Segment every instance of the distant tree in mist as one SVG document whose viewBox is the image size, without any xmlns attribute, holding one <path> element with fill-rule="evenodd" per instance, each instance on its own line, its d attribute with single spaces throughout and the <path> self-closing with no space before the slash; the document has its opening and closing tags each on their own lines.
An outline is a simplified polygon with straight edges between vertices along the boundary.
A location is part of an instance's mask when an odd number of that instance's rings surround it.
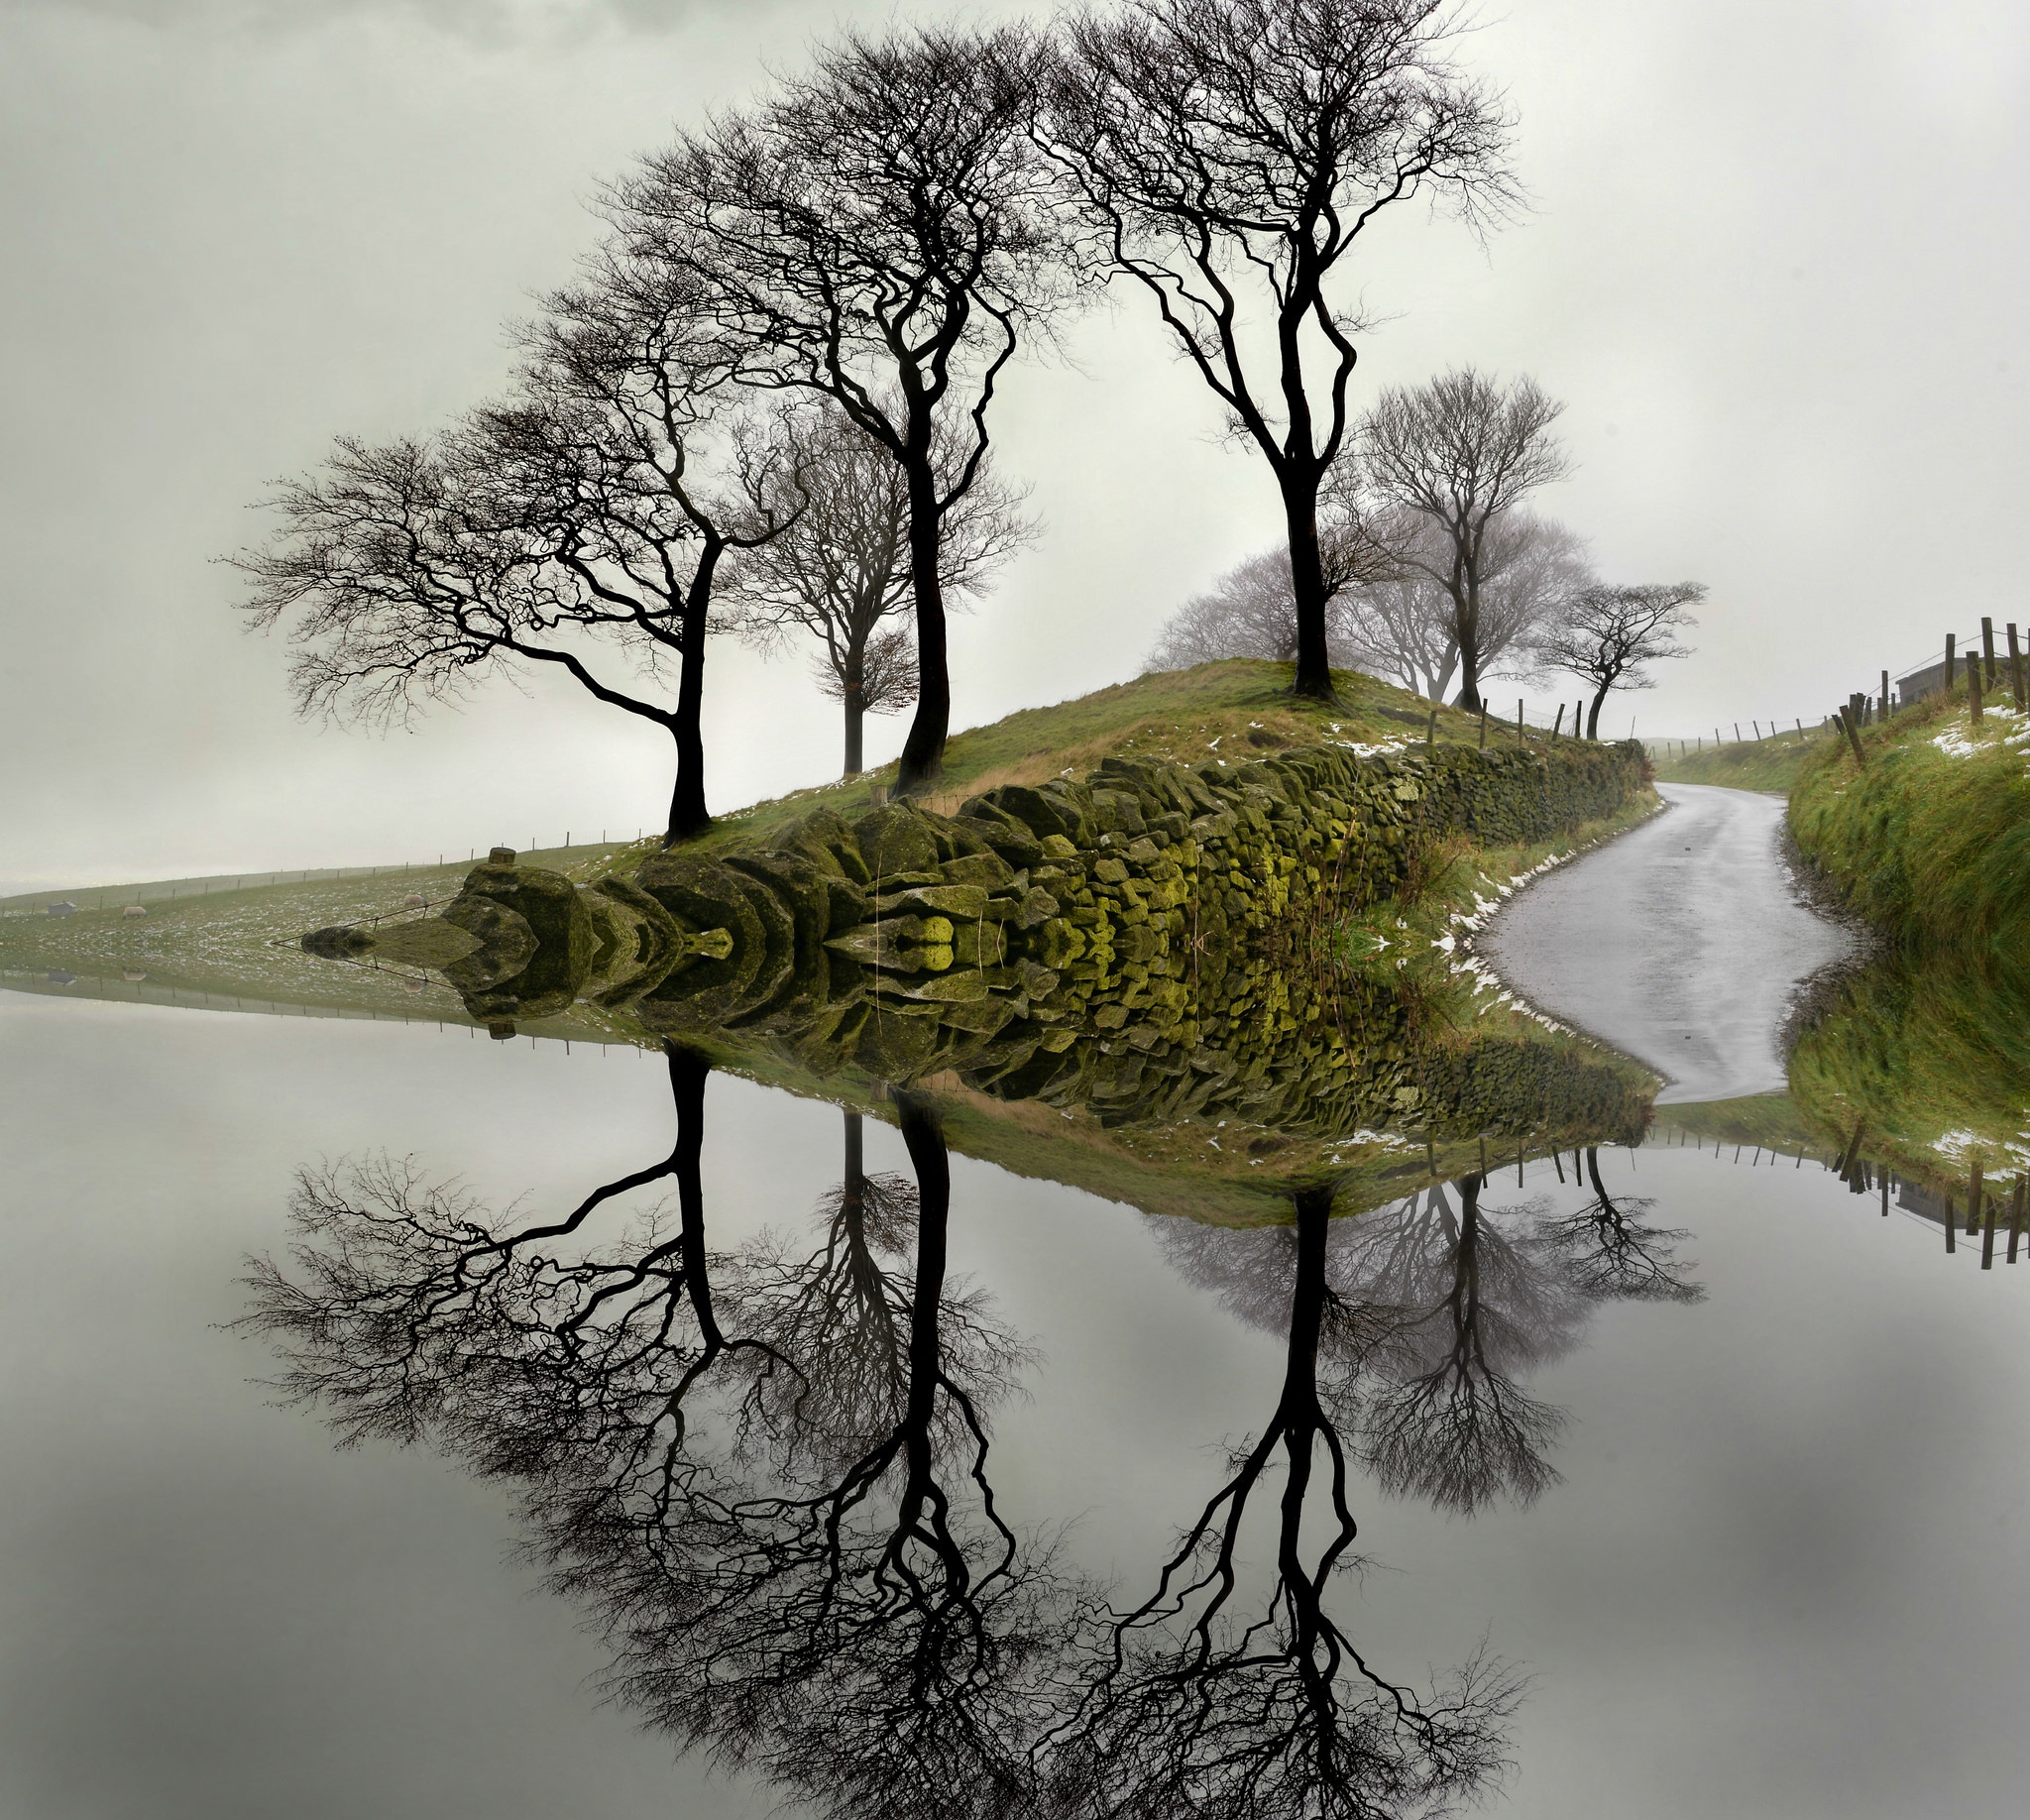
<svg viewBox="0 0 2030 1820">
<path fill-rule="evenodd" d="M 1432 573 L 1443 564 L 1442 533 L 1424 516 L 1398 509 L 1372 522 L 1370 534 L 1386 552 L 1380 577 L 1348 591 L 1338 604 L 1345 628 L 1342 634 L 1353 665 L 1441 702 L 1459 669 L 1461 653 L 1457 600 Z M 1558 620 L 1579 590 L 1594 581 L 1583 538 L 1560 522 L 1515 509 L 1491 524 L 1483 549 L 1478 624 L 1481 678 L 1523 673 L 1537 666 L 1531 639 Z"/>
<path fill-rule="evenodd" d="M 1325 544 L 1335 573 L 1327 610 L 1328 650 L 1332 667 L 1357 669 L 1441 701 L 1460 665 L 1455 601 L 1429 573 L 1441 556 L 1436 533 L 1420 515 L 1398 510 L 1370 519 L 1329 521 Z M 1482 675 L 1520 673 L 1537 662 L 1530 639 L 1554 622 L 1578 590 L 1594 580 L 1580 536 L 1558 522 L 1518 510 L 1491 526 L 1484 553 L 1480 614 Z M 1297 609 L 1286 552 L 1273 549 L 1248 558 L 1184 605 L 1165 623 L 1149 661 L 1154 669 L 1176 669 L 1233 656 L 1291 661 L 1297 642 Z"/>
<path fill-rule="evenodd" d="M 805 638 L 817 644 L 814 671 L 821 690 L 844 707 L 846 776 L 863 769 L 862 717 L 907 708 L 917 697 L 916 648 L 905 619 L 913 605 L 909 489 L 901 466 L 831 403 L 795 413 L 784 435 L 791 459 L 776 469 L 770 507 L 786 525 L 782 534 L 745 554 L 729 583 L 733 612 L 741 635 L 770 652 Z M 1025 495 L 1002 482 L 988 460 L 940 520 L 940 575 L 948 600 L 979 592 L 1011 553 L 1036 534 L 1021 509 Z M 957 482 L 957 449 L 941 437 L 933 450 L 947 491 Z"/>
<path fill-rule="evenodd" d="M 1288 552 L 1277 548 L 1250 556 L 1218 578 L 1211 588 L 1185 602 L 1164 625 L 1148 661 L 1153 670 L 1176 670 L 1227 658 L 1254 658 L 1290 662 L 1296 658 L 1299 641 L 1298 617 Z M 1327 605 L 1327 650 L 1334 667 L 1346 667 L 1349 660 L 1335 603 Z"/>
<path fill-rule="evenodd" d="M 1651 662 L 1691 655 L 1691 647 L 1678 642 L 1678 632 L 1697 624 L 1687 609 L 1703 600 L 1707 591 L 1702 584 L 1684 582 L 1658 585 L 1585 588 L 1575 597 L 1561 624 L 1547 629 L 1536 641 L 1535 653 L 1542 666 L 1575 675 L 1591 690 L 1586 737 L 1598 738 L 1598 717 L 1609 693 L 1616 688 L 1644 689 L 1655 685 L 1645 666 Z"/>
<path fill-rule="evenodd" d="M 1569 472 L 1569 458 L 1550 431 L 1563 406 L 1524 376 L 1505 384 L 1467 367 L 1447 372 L 1421 388 L 1388 390 L 1361 419 L 1354 443 L 1360 484 L 1379 512 L 1392 512 L 1398 525 L 1415 528 L 1396 548 L 1400 566 L 1434 586 L 1446 601 L 1460 677 L 1459 706 L 1481 708 L 1481 682 L 1499 626 L 1488 589 L 1500 565 L 1503 522 L 1523 499 Z"/>
</svg>

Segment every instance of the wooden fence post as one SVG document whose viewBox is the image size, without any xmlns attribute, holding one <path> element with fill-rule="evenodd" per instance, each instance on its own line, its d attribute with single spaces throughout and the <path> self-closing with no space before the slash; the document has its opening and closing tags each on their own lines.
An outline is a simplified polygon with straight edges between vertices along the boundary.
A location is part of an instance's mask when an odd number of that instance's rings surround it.
<svg viewBox="0 0 2030 1820">
<path fill-rule="evenodd" d="M 2011 1203 L 2005 1263 L 2012 1264 L 2017 1260 L 2018 1244 L 2023 1227 L 2026 1194 L 2026 1181 L 2018 1177 Z"/>
<path fill-rule="evenodd" d="M 1843 708 L 1837 711 L 1836 717 L 1849 741 L 1857 760 L 1859 766 L 1864 769 L 1866 764 L 1866 756 L 1858 735 L 1858 730 L 1847 709 Z"/>
<path fill-rule="evenodd" d="M 2009 623 L 2006 629 L 2012 694 L 2019 712 L 2024 711 L 2030 703 L 2026 703 L 2024 672 L 2016 623 Z"/>
<path fill-rule="evenodd" d="M 1996 656 L 1992 617 L 1983 616 L 1981 622 L 1981 634 L 1983 654 L 1984 684 L 1991 690 L 1997 679 Z"/>
<path fill-rule="evenodd" d="M 1954 687 L 1955 677 L 1956 634 L 1946 634 L 1944 673 L 1944 691 L 1949 695 Z"/>
<path fill-rule="evenodd" d="M 1880 672 L 1881 690 L 1880 698 L 1882 715 L 1885 721 L 1890 713 L 1890 701 L 1889 678 L 1888 672 L 1884 669 Z"/>
<path fill-rule="evenodd" d="M 1978 728 L 1982 717 L 1982 665 L 1976 661 L 1970 661 L 1968 668 L 1971 725 Z"/>
<path fill-rule="evenodd" d="M 1479 723 L 1478 749 L 1485 751 L 1486 741 L 1487 714 L 1484 702 L 1480 710 Z"/>
</svg>

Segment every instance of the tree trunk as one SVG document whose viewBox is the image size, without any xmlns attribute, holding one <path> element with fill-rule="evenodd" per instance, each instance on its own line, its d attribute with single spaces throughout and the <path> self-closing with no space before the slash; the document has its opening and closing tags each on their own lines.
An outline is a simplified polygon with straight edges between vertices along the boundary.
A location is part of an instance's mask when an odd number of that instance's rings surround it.
<svg viewBox="0 0 2030 1820">
<path fill-rule="evenodd" d="M 916 710 L 900 759 L 896 789 L 898 795 L 920 794 L 939 777 L 949 729 L 950 697 L 947 633 L 940 573 L 940 529 L 936 480 L 925 437 L 925 450 L 912 456 L 907 465 L 910 515 L 909 534 L 912 588 L 915 605 L 919 682 Z"/>
<path fill-rule="evenodd" d="M 726 1344 L 712 1306 L 705 1232 L 701 1166 L 706 1082 L 712 1066 L 701 1054 L 667 1043 L 665 1053 L 678 1122 L 678 1138 L 673 1160 L 680 1213 L 678 1250 L 684 1270 L 688 1297 L 700 1324 L 701 1334 L 709 1351 L 717 1352 Z"/>
<path fill-rule="evenodd" d="M 847 1109 L 844 1114 L 844 1139 L 843 1197 L 847 1208 L 856 1218 L 863 1209 L 865 1193 L 862 1114 Z"/>
<path fill-rule="evenodd" d="M 685 601 L 681 620 L 682 662 L 675 719 L 671 729 L 677 745 L 677 772 L 663 844 L 665 848 L 706 833 L 713 824 L 706 805 L 702 730 L 703 672 L 709 604 L 718 551 L 709 544 L 701 556 Z"/>
<path fill-rule="evenodd" d="M 1595 740 L 1598 737 L 1598 721 L 1609 691 L 1604 686 L 1595 695 L 1590 706 L 1587 729 L 1587 738 Z"/>
<path fill-rule="evenodd" d="M 1300 697 L 1330 701 L 1333 695 L 1326 631 L 1326 611 L 1328 603 L 1317 536 L 1315 480 L 1306 488 L 1300 479 L 1291 478 L 1284 486 L 1289 554 L 1297 624 L 1297 644 L 1294 692 Z"/>
<path fill-rule="evenodd" d="M 1461 687 L 1456 706 L 1470 712 L 1479 712 L 1485 705 L 1479 688 L 1481 661 L 1478 636 L 1478 588 L 1469 576 L 1465 583 L 1465 598 L 1459 609 L 1458 637 Z"/>
<path fill-rule="evenodd" d="M 915 1526 L 933 1479 L 933 1434 L 937 1392 L 941 1377 L 941 1302 L 947 1271 L 950 1189 L 949 1157 L 939 1114 L 931 1101 L 911 1091 L 893 1090 L 899 1126 L 918 1184 L 918 1238 L 908 1352 L 910 1381 L 903 1422 L 907 1476 L 898 1507 L 897 1534 Z"/>
<path fill-rule="evenodd" d="M 853 648 L 846 656 L 845 674 L 841 677 L 845 736 L 844 776 L 851 777 L 863 770 L 864 653 L 862 648 Z"/>
</svg>

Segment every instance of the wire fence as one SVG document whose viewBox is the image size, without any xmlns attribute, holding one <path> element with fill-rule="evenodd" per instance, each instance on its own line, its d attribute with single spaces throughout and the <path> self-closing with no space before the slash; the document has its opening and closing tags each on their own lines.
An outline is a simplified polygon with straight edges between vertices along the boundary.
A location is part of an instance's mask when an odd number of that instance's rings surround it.
<svg viewBox="0 0 2030 1820">
<path fill-rule="evenodd" d="M 2022 707 L 2030 674 L 2030 644 L 2013 622 L 1997 626 L 1992 618 L 1982 618 L 1977 633 L 1948 635 L 1943 646 L 1901 669 L 1879 668 L 1869 679 L 1870 687 L 1854 691 L 1831 712 L 1812 721 L 1731 721 L 1713 727 L 1710 741 L 1703 731 L 1684 736 L 1652 737 L 1642 742 L 1652 755 L 1681 758 L 1732 746 L 1792 743 L 1847 737 L 1849 732 L 1875 725 L 1918 702 L 1965 685 L 1972 670 L 1976 688 L 1984 692 L 2007 690 Z"/>
</svg>

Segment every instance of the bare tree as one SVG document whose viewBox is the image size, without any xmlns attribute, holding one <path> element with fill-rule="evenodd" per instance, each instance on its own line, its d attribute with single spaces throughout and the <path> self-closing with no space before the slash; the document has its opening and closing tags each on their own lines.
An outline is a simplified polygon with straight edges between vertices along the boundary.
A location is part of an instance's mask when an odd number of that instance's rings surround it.
<svg viewBox="0 0 2030 1820">
<path fill-rule="evenodd" d="M 1006 26 L 984 34 L 917 27 L 877 39 L 850 33 L 819 53 L 815 67 L 758 109 L 722 116 L 701 134 L 686 134 L 615 189 L 608 206 L 630 256 L 662 264 L 680 287 L 702 279 L 744 384 L 824 394 L 898 466 L 905 482 L 918 673 L 917 711 L 903 750 L 898 789 L 919 792 L 939 773 L 951 706 L 940 526 L 982 474 L 994 389 L 1021 339 L 1063 295 L 1057 200 L 1025 130 L 1039 45 L 1027 30 Z"/>
<path fill-rule="evenodd" d="M 1596 586 L 1582 590 L 1573 598 L 1563 622 L 1545 632 L 1534 645 L 1541 664 L 1576 675 L 1593 691 L 1587 719 L 1587 738 L 1598 738 L 1598 718 L 1608 694 L 1615 688 L 1641 689 L 1655 686 L 1644 666 L 1653 661 L 1690 655 L 1692 648 L 1677 641 L 1677 632 L 1697 623 L 1686 609 L 1704 599 L 1706 590 L 1702 584 L 1684 583 L 1627 587 Z"/>
<path fill-rule="evenodd" d="M 832 402 L 794 416 L 787 432 L 792 461 L 782 471 L 772 510 L 789 526 L 782 535 L 756 548 L 739 563 L 731 587 L 743 634 L 766 649 L 778 648 L 796 631 L 812 636 L 821 647 L 814 669 L 822 691 L 844 705 L 846 776 L 862 770 L 862 717 L 900 710 L 918 697 L 914 642 L 906 627 L 890 623 L 913 606 L 908 489 L 902 468 Z M 1004 485 L 988 460 L 941 517 L 940 577 L 947 598 L 978 593 L 1012 552 L 1033 538 L 1036 529 L 1020 509 L 1027 493 Z M 944 492 L 955 490 L 959 462 L 949 438 L 938 436 L 933 447 Z"/>
<path fill-rule="evenodd" d="M 1441 701 L 1459 665 L 1460 650 L 1453 597 L 1433 577 L 1445 560 L 1436 545 L 1441 534 L 1428 519 L 1399 508 L 1374 521 L 1369 534 L 1400 552 L 1377 579 L 1345 592 L 1335 603 L 1352 664 Z M 1490 529 L 1485 556 L 1479 620 L 1482 678 L 1536 667 L 1531 638 L 1556 618 L 1576 592 L 1594 580 L 1583 539 L 1564 525 L 1519 509 L 1504 514 Z"/>
<path fill-rule="evenodd" d="M 602 702 L 664 728 L 678 748 L 666 843 L 709 827 L 703 782 L 702 666 L 715 574 L 727 550 L 756 547 L 779 529 L 764 504 L 782 457 L 728 403 L 729 370 L 677 297 L 647 296 L 611 266 L 580 289 L 561 293 L 527 334 L 529 360 L 516 393 L 428 439 L 402 439 L 377 447 L 342 438 L 320 473 L 285 484 L 276 501 L 285 525 L 277 541 L 233 559 L 253 584 L 243 606 L 262 628 L 291 620 L 292 685 L 299 709 L 383 724 L 406 722 L 424 703 L 458 697 L 489 675 L 554 666 Z M 620 649 L 634 675 L 654 685 L 678 664 L 674 706 L 599 675 L 590 661 L 597 643 Z"/>
<path fill-rule="evenodd" d="M 1283 502 L 1298 628 L 1295 684 L 1297 694 L 1329 698 L 1328 584 L 1320 551 L 1319 498 L 1345 441 L 1358 319 L 1334 291 L 1357 236 L 1387 207 L 1423 193 L 1471 218 L 1506 206 L 1513 194 L 1505 164 L 1511 124 L 1495 97 L 1444 60 L 1453 15 L 1443 0 L 1132 0 L 1122 11 L 1074 16 L 1054 71 L 1042 133 L 1078 196 L 1104 264 L 1149 294 L 1181 352 L 1226 409 L 1232 433 L 1254 444 L 1271 468 Z"/>
<path fill-rule="evenodd" d="M 1507 385 L 1468 367 L 1447 372 L 1419 389 L 1386 391 L 1359 423 L 1356 441 L 1360 479 L 1380 506 L 1398 508 L 1400 525 L 1423 524 L 1397 550 L 1401 568 L 1420 575 L 1441 590 L 1448 604 L 1460 670 L 1459 706 L 1477 710 L 1492 625 L 1485 590 L 1500 566 L 1501 520 L 1526 496 L 1569 472 L 1569 460 L 1550 430 L 1562 407 L 1525 375 Z"/>
</svg>

